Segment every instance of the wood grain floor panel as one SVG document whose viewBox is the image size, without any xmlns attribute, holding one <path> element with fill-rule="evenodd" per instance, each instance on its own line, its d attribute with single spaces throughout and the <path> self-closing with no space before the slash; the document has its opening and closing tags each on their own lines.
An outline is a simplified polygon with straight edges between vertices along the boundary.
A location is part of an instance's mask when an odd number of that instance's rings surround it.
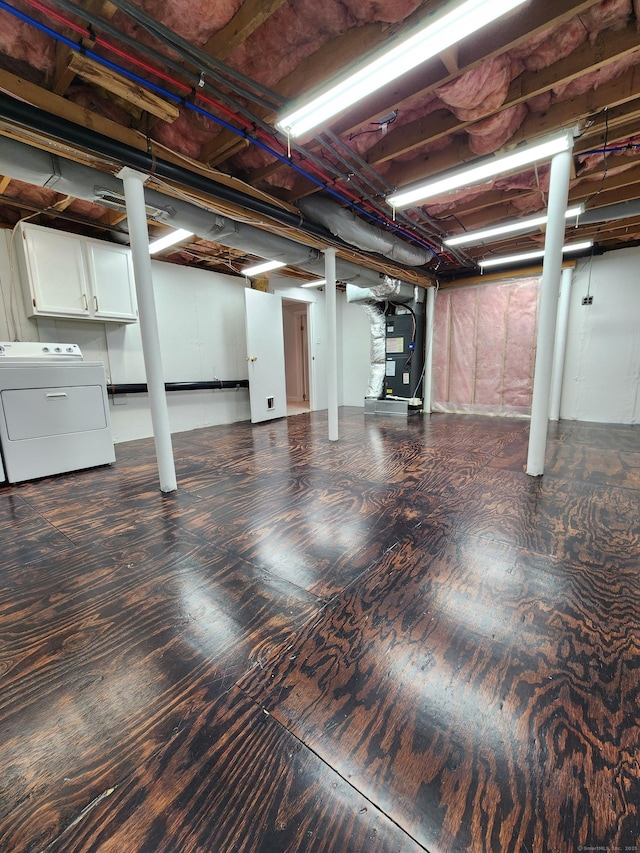
<svg viewBox="0 0 640 853">
<path fill-rule="evenodd" d="M 213 702 L 197 716 L 187 721 L 164 748 L 100 801 L 83 819 L 63 833 L 49 848 L 52 853 L 122 853 L 194 853 L 202 851 L 255 851 L 259 853 L 316 853 L 339 850 L 343 853 L 419 853 L 424 850 L 276 721 L 234 688 L 228 696 Z"/>
<path fill-rule="evenodd" d="M 287 660 L 276 656 L 242 679 L 240 686 L 430 851 L 535 851 L 580 849 L 578 845 L 633 846 L 640 836 L 640 780 L 638 760 L 638 637 L 634 627 L 640 618 L 640 582 L 637 571 L 624 570 L 617 586 L 593 568 L 565 564 L 473 538 L 457 545 L 433 539 L 423 527 L 406 543 L 384 557 L 375 571 L 331 605 L 319 622 L 302 630 Z"/>
<path fill-rule="evenodd" d="M 547 455 L 545 466 L 546 475 L 567 481 L 576 479 L 591 484 L 609 486 L 640 491 L 640 450 L 634 452 L 608 448 L 576 447 L 569 448 L 563 443 L 551 447 Z"/>
<path fill-rule="evenodd" d="M 598 486 L 575 481 L 560 481 L 552 477 L 532 478 L 526 475 L 486 469 L 481 475 L 474 478 L 461 498 L 440 506 L 438 512 L 447 518 L 465 535 L 469 533 L 499 541 L 541 554 L 547 554 L 560 558 L 613 569 L 622 564 L 637 566 L 640 562 L 640 521 L 637 492 L 609 486 Z"/>
<path fill-rule="evenodd" d="M 1 566 L 6 569 L 25 566 L 47 554 L 53 554 L 73 547 L 73 542 L 38 513 L 15 492 L 0 493 L 0 535 L 2 544 Z"/>
<path fill-rule="evenodd" d="M 209 507 L 197 505 L 186 510 L 179 521 L 181 525 L 198 536 L 221 545 L 230 552 L 294 583 L 321 597 L 328 597 L 345 587 L 432 511 L 437 506 L 437 498 L 429 495 L 416 495 L 410 504 L 399 504 L 394 490 L 344 478 L 313 475 L 306 489 L 300 488 L 306 478 L 282 481 L 280 490 L 273 487 L 253 492 L 246 485 L 227 497 L 224 508 L 216 501 Z M 311 486 L 312 480 L 323 485 Z"/>
<path fill-rule="evenodd" d="M 40 579 L 1 609 L 2 691 L 0 695 L 0 725 L 3 736 L 0 745 L 0 849 L 15 851 L 38 849 L 51 840 L 98 794 L 117 783 L 167 742 L 184 718 L 229 689 L 241 674 L 255 665 L 318 609 L 313 598 L 299 589 L 226 555 L 206 547 L 168 566 L 150 559 L 141 564 L 96 556 L 92 567 L 85 553 L 85 564 L 66 589 L 43 571 Z"/>
<path fill-rule="evenodd" d="M 640 529 L 635 461 L 640 452 L 639 427 L 568 423 L 550 424 L 549 467 L 542 479 L 524 475 L 528 426 L 523 420 L 444 415 L 400 419 L 370 416 L 355 408 L 340 410 L 340 441 L 328 442 L 326 411 L 255 425 L 241 423 L 174 435 L 179 492 L 160 494 L 152 440 L 118 444 L 115 465 L 0 488 L 0 851 L 90 851 L 226 851 L 360 853 L 367 850 L 443 853 L 571 853 L 581 847 L 634 847 L 640 835 L 640 647 Z"/>
</svg>

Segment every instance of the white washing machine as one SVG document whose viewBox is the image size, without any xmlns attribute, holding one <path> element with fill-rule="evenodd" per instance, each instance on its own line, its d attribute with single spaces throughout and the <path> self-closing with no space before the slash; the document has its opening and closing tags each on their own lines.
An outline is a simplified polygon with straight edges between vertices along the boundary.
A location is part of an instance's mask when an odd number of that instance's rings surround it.
<svg viewBox="0 0 640 853">
<path fill-rule="evenodd" d="M 78 346 L 74 344 L 18 342 L 1 342 L 0 347 L 0 475 L 3 480 L 13 483 L 115 462 L 115 455 L 111 429 L 104 366 L 98 362 L 85 362 Z"/>
</svg>

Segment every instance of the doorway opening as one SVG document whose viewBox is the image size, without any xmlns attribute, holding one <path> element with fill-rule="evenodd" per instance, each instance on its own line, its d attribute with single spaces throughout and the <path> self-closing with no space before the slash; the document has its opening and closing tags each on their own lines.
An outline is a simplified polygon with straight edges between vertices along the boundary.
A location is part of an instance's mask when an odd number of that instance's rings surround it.
<svg viewBox="0 0 640 853">
<path fill-rule="evenodd" d="M 306 303 L 283 299 L 283 320 L 287 411 L 288 416 L 310 411 L 311 407 L 311 394 L 309 348 L 309 324 L 308 307 Z"/>
</svg>

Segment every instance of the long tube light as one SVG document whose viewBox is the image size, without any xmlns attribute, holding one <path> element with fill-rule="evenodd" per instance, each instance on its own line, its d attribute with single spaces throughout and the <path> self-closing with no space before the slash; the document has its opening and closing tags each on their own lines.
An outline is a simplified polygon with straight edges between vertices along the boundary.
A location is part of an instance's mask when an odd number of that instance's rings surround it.
<svg viewBox="0 0 640 853">
<path fill-rule="evenodd" d="M 548 218 L 547 214 L 522 219 L 491 228 L 467 232 L 445 239 L 444 244 L 448 246 L 470 246 L 482 242 L 488 242 L 499 236 L 532 230 L 546 223 Z M 567 209 L 565 215 L 566 219 L 576 218 L 584 212 L 584 206 L 580 205 Z"/>
<path fill-rule="evenodd" d="M 298 137 L 421 64 L 522 4 L 526 0 L 469 0 L 450 4 L 436 19 L 432 18 L 428 24 L 346 77 L 308 102 L 281 117 L 276 123 L 278 128 L 292 137 Z"/>
<path fill-rule="evenodd" d="M 274 261 L 267 261 L 260 264 L 245 268 L 241 270 L 242 274 L 248 277 L 252 277 L 286 266 L 286 262 Z"/>
<path fill-rule="evenodd" d="M 478 264 L 482 269 L 540 258 L 544 256 L 544 250 L 537 250 L 513 255 L 479 260 Z M 593 246 L 593 240 L 580 242 L 563 246 L 562 253 L 568 253 L 577 252 L 589 249 Z"/>
<path fill-rule="evenodd" d="M 154 241 L 149 244 L 149 254 L 152 255 L 157 253 L 193 235 L 193 232 L 183 229 L 178 229 Z"/>
<path fill-rule="evenodd" d="M 539 143 L 524 145 L 507 154 L 486 159 L 479 164 L 462 168 L 407 189 L 394 193 L 387 197 L 387 201 L 393 208 L 403 208 L 436 196 L 464 187 L 469 187 L 503 173 L 514 171 L 538 161 L 548 159 L 563 151 L 569 150 L 573 144 L 573 132 L 566 131 Z"/>
<path fill-rule="evenodd" d="M 320 287 L 326 285 L 326 279 L 320 279 L 322 280 L 311 281 L 300 285 L 301 288 L 309 288 Z"/>
</svg>

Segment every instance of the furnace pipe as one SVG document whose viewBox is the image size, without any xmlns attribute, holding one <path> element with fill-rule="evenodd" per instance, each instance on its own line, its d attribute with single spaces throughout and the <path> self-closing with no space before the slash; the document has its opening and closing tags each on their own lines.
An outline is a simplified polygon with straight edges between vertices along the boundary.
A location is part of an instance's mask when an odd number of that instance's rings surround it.
<svg viewBox="0 0 640 853">
<path fill-rule="evenodd" d="M 184 391 L 211 390 L 233 390 L 249 387 L 249 379 L 241 380 L 210 380 L 186 382 L 168 382 L 164 383 L 165 392 Z M 106 387 L 109 394 L 113 395 L 143 393 L 148 393 L 148 385 L 145 383 L 108 383 Z"/>
</svg>

